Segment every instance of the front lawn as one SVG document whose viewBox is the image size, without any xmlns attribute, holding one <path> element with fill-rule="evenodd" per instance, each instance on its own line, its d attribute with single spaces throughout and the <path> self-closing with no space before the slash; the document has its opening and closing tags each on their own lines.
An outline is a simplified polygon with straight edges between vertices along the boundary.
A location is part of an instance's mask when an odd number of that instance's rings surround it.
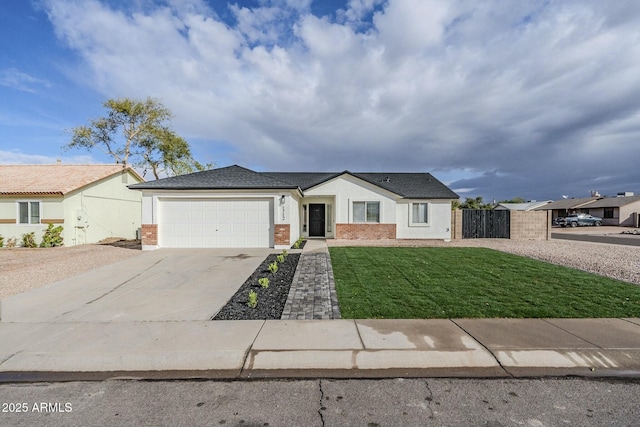
<svg viewBox="0 0 640 427">
<path fill-rule="evenodd" d="M 484 248 L 385 248 L 363 247 L 331 247 L 330 252 L 342 318 L 360 319 L 373 318 L 561 318 L 640 317 L 640 286 L 627 283 L 560 266 Z"/>
</svg>

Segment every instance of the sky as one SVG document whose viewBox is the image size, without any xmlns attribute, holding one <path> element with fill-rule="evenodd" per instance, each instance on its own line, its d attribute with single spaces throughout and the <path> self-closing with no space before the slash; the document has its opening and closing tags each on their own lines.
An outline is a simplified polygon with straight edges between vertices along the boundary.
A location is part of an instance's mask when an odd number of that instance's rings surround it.
<svg viewBox="0 0 640 427">
<path fill-rule="evenodd" d="M 0 6 L 0 164 L 35 163 L 108 163 L 112 160 L 99 151 L 62 150 L 70 140 L 69 130 L 104 115 L 103 101 L 114 98 L 158 99 L 174 113 L 172 128 L 190 143 L 195 159 L 221 167 L 237 164 L 259 171 L 430 172 L 459 194 L 461 198 L 482 196 L 485 201 L 510 199 L 545 200 L 589 196 L 591 190 L 607 196 L 630 191 L 640 194 L 640 3 L 636 0 L 379 0 L 218 0 L 3 0 Z"/>
</svg>

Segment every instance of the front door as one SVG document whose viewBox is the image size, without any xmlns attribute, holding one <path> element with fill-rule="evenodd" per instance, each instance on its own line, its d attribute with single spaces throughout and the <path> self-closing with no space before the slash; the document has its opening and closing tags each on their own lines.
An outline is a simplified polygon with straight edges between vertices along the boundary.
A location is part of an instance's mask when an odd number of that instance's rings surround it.
<svg viewBox="0 0 640 427">
<path fill-rule="evenodd" d="M 325 236 L 325 204 L 310 204 L 309 207 L 309 236 L 321 237 Z"/>
</svg>

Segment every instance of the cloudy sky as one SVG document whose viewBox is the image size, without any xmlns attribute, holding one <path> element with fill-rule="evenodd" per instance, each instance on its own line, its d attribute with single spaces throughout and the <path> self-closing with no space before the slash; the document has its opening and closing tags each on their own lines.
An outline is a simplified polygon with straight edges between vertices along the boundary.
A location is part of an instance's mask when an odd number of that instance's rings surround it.
<svg viewBox="0 0 640 427">
<path fill-rule="evenodd" d="M 117 97 L 158 98 L 174 113 L 173 127 L 190 143 L 197 159 L 223 166 L 234 164 L 265 171 L 429 171 L 464 197 L 483 196 L 485 200 L 519 197 L 536 200 L 587 196 L 592 189 L 611 196 L 622 191 L 640 192 L 640 3 L 636 0 L 349 0 L 208 0 L 4 0 L 0 8 L 0 163 L 47 163 L 61 157 L 65 163 L 110 162 L 100 152 L 62 151 L 60 147 L 69 141 L 67 130 L 100 116 L 104 100 Z"/>
</svg>

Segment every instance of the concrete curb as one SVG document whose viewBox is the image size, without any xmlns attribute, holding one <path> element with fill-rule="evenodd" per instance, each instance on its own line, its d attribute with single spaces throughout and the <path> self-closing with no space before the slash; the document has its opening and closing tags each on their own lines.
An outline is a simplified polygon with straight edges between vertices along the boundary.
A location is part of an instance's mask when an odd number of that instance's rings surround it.
<svg viewBox="0 0 640 427">
<path fill-rule="evenodd" d="M 640 319 L 419 319 L 415 320 L 231 321 L 136 322 L 0 323 L 0 382 L 98 380 L 118 378 L 163 379 L 352 378 L 425 377 L 517 377 L 566 376 L 640 378 Z"/>
</svg>

